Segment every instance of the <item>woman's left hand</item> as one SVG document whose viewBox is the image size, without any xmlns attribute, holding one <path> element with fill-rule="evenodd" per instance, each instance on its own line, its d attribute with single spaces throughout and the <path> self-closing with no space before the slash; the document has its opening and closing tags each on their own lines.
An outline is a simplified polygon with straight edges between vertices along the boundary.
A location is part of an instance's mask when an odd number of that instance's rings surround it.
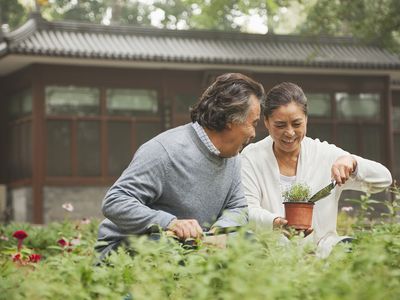
<svg viewBox="0 0 400 300">
<path fill-rule="evenodd" d="M 339 157 L 333 164 L 331 170 L 331 175 L 338 185 L 340 186 L 346 182 L 350 177 L 350 176 L 356 169 L 357 165 L 357 161 L 350 155 L 346 155 Z"/>
</svg>

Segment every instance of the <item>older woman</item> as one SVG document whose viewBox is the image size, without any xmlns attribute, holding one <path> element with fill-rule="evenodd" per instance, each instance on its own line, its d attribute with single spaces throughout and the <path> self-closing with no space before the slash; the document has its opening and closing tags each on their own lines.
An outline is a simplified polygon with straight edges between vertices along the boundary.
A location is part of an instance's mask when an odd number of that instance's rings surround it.
<svg viewBox="0 0 400 300">
<path fill-rule="evenodd" d="M 381 191 L 391 184 L 392 178 L 388 169 L 379 163 L 351 154 L 334 145 L 306 137 L 307 123 L 307 99 L 301 88 L 294 83 L 284 82 L 272 88 L 268 93 L 265 101 L 262 105 L 264 109 L 264 122 L 270 136 L 245 148 L 242 153 L 242 179 L 249 208 L 250 220 L 256 223 L 257 227 L 261 227 L 269 229 L 287 224 L 283 205 L 282 192 L 295 183 L 307 183 L 313 192 L 320 190 L 334 179 L 337 183 L 336 187 L 328 197 L 316 202 L 313 214 L 312 233 L 306 237 L 306 241 L 312 241 L 318 245 L 318 252 L 320 256 L 327 256 L 334 245 L 345 238 L 338 236 L 336 230 L 338 203 L 342 190 L 355 190 L 373 193 Z"/>
</svg>

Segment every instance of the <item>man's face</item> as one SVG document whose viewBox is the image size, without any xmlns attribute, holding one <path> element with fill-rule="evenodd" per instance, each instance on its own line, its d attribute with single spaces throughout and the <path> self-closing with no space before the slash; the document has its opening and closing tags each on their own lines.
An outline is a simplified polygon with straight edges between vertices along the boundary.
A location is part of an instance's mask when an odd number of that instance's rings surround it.
<svg viewBox="0 0 400 300">
<path fill-rule="evenodd" d="M 279 107 L 264 121 L 270 135 L 274 142 L 274 148 L 275 150 L 287 153 L 294 153 L 299 151 L 301 142 L 306 134 L 307 118 L 301 106 L 294 102 L 290 102 L 289 104 Z"/>
<path fill-rule="evenodd" d="M 249 112 L 246 119 L 243 123 L 227 123 L 227 129 L 224 130 L 225 139 L 224 145 L 222 150 L 221 148 L 221 156 L 226 157 L 231 157 L 236 155 L 255 137 L 256 133 L 256 127 L 258 123 L 260 116 L 260 103 L 255 95 L 250 95 L 250 105 Z"/>
</svg>

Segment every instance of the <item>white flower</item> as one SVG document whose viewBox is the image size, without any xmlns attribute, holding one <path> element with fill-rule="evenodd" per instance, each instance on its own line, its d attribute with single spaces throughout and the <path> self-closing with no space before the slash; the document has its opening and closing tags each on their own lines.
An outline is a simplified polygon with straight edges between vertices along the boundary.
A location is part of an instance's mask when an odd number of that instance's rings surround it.
<svg viewBox="0 0 400 300">
<path fill-rule="evenodd" d="M 69 202 L 68 203 L 64 203 L 62 206 L 62 208 L 69 212 L 73 212 L 74 208 L 72 204 Z"/>
<path fill-rule="evenodd" d="M 70 243 L 71 246 L 75 246 L 80 244 L 80 239 L 79 238 L 75 238 L 71 240 Z"/>
<path fill-rule="evenodd" d="M 349 206 L 345 206 L 341 208 L 341 211 L 344 212 L 350 212 L 354 210 L 353 207 Z"/>
</svg>

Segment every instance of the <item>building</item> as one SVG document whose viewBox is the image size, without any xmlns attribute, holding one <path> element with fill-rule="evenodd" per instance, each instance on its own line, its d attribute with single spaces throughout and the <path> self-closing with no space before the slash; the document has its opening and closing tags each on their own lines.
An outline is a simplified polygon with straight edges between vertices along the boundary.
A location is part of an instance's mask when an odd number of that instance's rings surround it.
<svg viewBox="0 0 400 300">
<path fill-rule="evenodd" d="M 308 135 L 332 142 L 351 152 L 379 161 L 386 165 L 396 178 L 400 178 L 400 157 L 395 156 L 400 152 L 400 58 L 378 47 L 365 45 L 346 38 L 315 38 L 201 31 L 176 31 L 125 26 L 105 26 L 72 22 L 48 22 L 34 13 L 27 23 L 15 31 L 0 35 L 0 184 L 6 187 L 8 206 L 13 208 L 13 220 L 44 223 L 64 218 L 62 203 L 71 202 L 75 207 L 74 218 L 100 216 L 100 205 L 105 192 L 127 165 L 138 147 L 159 132 L 189 121 L 188 109 L 214 77 L 224 72 L 243 72 L 263 83 L 267 90 L 280 81 L 293 81 L 302 86 L 308 96 L 310 113 Z M 258 139 L 267 135 L 261 123 L 258 129 Z"/>
</svg>

